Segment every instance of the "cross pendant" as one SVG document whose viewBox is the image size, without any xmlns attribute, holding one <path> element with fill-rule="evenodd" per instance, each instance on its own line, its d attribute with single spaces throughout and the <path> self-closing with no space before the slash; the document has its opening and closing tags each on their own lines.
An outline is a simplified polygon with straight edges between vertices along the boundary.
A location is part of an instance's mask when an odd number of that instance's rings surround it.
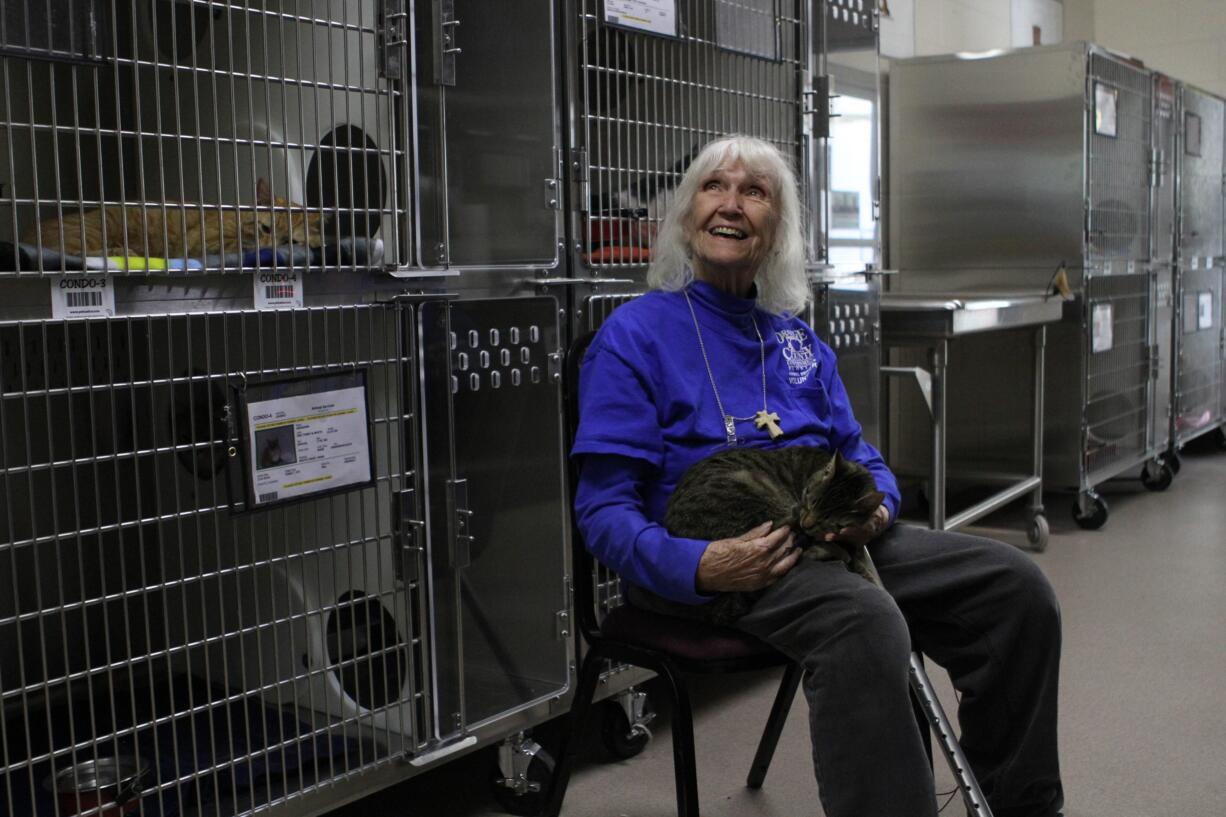
<svg viewBox="0 0 1226 817">
<path fill-rule="evenodd" d="M 769 412 L 764 409 L 757 412 L 754 419 L 755 426 L 760 429 L 767 428 L 771 439 L 775 439 L 783 434 L 782 428 L 778 425 L 779 415 L 774 412 Z"/>
</svg>

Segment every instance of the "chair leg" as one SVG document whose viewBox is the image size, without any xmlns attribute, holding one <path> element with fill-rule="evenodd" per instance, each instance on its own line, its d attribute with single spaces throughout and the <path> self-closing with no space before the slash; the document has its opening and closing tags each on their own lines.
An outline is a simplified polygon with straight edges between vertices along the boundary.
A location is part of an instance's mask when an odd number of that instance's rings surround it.
<svg viewBox="0 0 1226 817">
<path fill-rule="evenodd" d="M 928 716 L 914 684 L 912 686 L 911 702 L 915 719 L 930 766 L 933 765 L 934 760 L 931 731 L 929 727 Z M 924 666 L 922 653 L 913 653 L 918 659 L 920 667 Z"/>
<path fill-rule="evenodd" d="M 665 663 L 653 667 L 666 685 L 673 702 L 673 713 L 672 734 L 676 791 L 679 817 L 699 817 L 696 764 L 692 710 L 687 690 L 672 668 Z"/>
<path fill-rule="evenodd" d="M 912 691 L 923 707 L 927 719 L 944 755 L 962 795 L 968 814 L 972 817 L 992 817 L 992 812 L 955 736 L 951 725 L 938 699 L 918 653 L 912 652 L 910 660 L 910 679 Z"/>
<path fill-rule="evenodd" d="M 773 757 L 780 736 L 804 672 L 800 664 L 790 663 L 785 670 L 746 782 L 748 788 L 757 789 L 761 787 Z"/>
<path fill-rule="evenodd" d="M 578 752 L 582 734 L 592 706 L 603 663 L 603 657 L 595 650 L 589 650 L 583 660 L 571 712 L 560 742 L 554 774 L 550 784 L 549 796 L 542 814 L 545 817 L 558 817 Z"/>
</svg>

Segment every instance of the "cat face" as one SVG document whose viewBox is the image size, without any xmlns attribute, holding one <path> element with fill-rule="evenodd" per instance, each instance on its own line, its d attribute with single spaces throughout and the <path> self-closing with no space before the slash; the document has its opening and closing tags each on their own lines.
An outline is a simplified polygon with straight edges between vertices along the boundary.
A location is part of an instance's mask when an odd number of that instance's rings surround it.
<svg viewBox="0 0 1226 817">
<path fill-rule="evenodd" d="M 799 520 L 802 531 L 815 538 L 820 538 L 829 533 L 837 533 L 847 527 L 861 526 L 869 520 L 883 502 L 884 494 L 877 490 L 871 474 L 863 465 L 844 458 L 837 451 L 829 463 L 810 477 L 802 493 Z"/>
<path fill-rule="evenodd" d="M 302 206 L 272 195 L 269 183 L 262 178 L 257 181 L 256 204 L 262 208 L 272 208 L 271 211 L 244 212 L 242 227 L 244 246 L 272 247 L 292 244 L 309 247 L 321 247 L 323 235 L 323 219 L 321 214 L 303 212 Z"/>
</svg>

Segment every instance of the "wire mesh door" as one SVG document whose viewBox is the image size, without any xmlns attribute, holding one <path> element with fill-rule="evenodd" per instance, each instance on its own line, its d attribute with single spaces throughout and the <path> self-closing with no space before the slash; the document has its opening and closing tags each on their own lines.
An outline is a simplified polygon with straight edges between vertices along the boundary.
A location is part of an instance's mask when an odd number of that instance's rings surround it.
<svg viewBox="0 0 1226 817">
<path fill-rule="evenodd" d="M 408 312 L 389 305 L 262 312 L 232 312 L 81 321 L 0 323 L 0 587 L 1 802 L 9 814 L 74 814 L 100 794 L 84 782 L 99 767 L 124 770 L 124 799 L 153 813 L 237 814 L 337 784 L 349 772 L 391 762 L 425 741 L 427 703 L 422 569 L 406 535 L 416 517 L 413 404 L 406 396 L 414 354 Z M 233 431 L 239 397 L 265 387 L 361 374 L 367 391 L 350 452 L 369 439 L 369 480 L 332 495 L 301 495 L 293 504 L 253 505 L 242 489 L 246 474 L 272 472 L 306 484 L 340 461 L 316 445 L 344 413 L 276 422 L 244 446 Z"/>
<path fill-rule="evenodd" d="M 1185 86 L 1182 90 L 1180 115 L 1179 204 L 1179 255 L 1181 266 L 1194 269 L 1220 263 L 1223 252 L 1223 184 L 1224 116 L 1226 105 L 1224 100 Z"/>
<path fill-rule="evenodd" d="M 583 264 L 593 269 L 623 269 L 648 263 L 655 234 L 675 187 L 694 156 L 708 141 L 730 133 L 753 135 L 771 141 L 800 168 L 804 166 L 801 101 L 807 67 L 806 4 L 791 0 L 684 0 L 670 6 L 675 15 L 645 21 L 636 16 L 631 3 L 611 3 L 606 0 L 575 0 L 577 32 L 575 90 L 571 103 L 576 125 L 577 150 L 573 164 L 579 183 L 577 242 Z"/>
<path fill-rule="evenodd" d="M 400 227 L 406 163 L 399 140 L 405 23 L 397 0 L 357 0 L 345 4 L 275 0 L 255 4 L 233 0 L 91 0 L 6 0 L 0 28 L 0 274 L 21 275 L 93 269 L 127 272 L 249 269 L 256 266 L 309 267 L 395 264 L 407 256 L 409 235 Z"/>
<path fill-rule="evenodd" d="M 1114 275 L 1090 278 L 1088 282 L 1085 352 L 1087 356 L 1083 425 L 1085 474 L 1093 485 L 1146 457 L 1149 444 L 1148 433 L 1153 365 L 1149 330 L 1151 287 L 1151 275 Z"/>
<path fill-rule="evenodd" d="M 1126 64 L 1097 51 L 1091 51 L 1088 91 L 1091 96 L 1088 126 L 1088 254 L 1092 262 L 1147 260 L 1150 248 L 1149 170 L 1151 139 L 1151 79 L 1147 71 Z"/>
<path fill-rule="evenodd" d="M 1180 271 L 1180 297 L 1179 320 L 1176 329 L 1178 340 L 1178 368 L 1175 380 L 1175 406 L 1174 425 L 1177 443 L 1182 443 L 1217 426 L 1222 418 L 1221 322 L 1223 271 L 1220 267 Z"/>
</svg>

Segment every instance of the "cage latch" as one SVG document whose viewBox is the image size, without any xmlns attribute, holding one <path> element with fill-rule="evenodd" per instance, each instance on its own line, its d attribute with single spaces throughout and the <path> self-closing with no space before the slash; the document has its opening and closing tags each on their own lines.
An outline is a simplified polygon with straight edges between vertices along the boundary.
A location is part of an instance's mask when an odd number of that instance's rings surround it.
<svg viewBox="0 0 1226 817">
<path fill-rule="evenodd" d="M 447 481 L 449 505 L 453 522 L 451 536 L 451 564 L 454 569 L 464 569 L 469 565 L 471 548 L 474 538 L 471 532 L 473 511 L 468 507 L 467 480 L 462 478 Z"/>
<path fill-rule="evenodd" d="M 561 209 L 560 185 L 558 180 L 553 178 L 548 178 L 544 180 L 544 196 L 543 201 L 546 209 L 555 210 Z"/>
<path fill-rule="evenodd" d="M 420 558 L 423 551 L 424 522 L 416 517 L 416 506 L 414 493 L 412 489 L 395 492 L 396 529 L 401 547 L 401 557 L 395 560 L 395 578 L 402 582 L 409 583 L 417 581 L 420 576 Z"/>
</svg>

